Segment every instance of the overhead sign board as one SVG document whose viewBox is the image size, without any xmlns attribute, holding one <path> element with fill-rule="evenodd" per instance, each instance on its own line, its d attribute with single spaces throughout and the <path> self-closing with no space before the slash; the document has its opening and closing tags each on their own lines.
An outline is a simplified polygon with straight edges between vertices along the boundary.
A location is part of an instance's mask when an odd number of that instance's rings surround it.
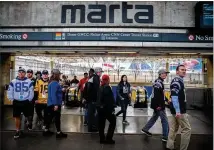
<svg viewBox="0 0 214 150">
<path fill-rule="evenodd" d="M 199 42 L 209 43 L 213 42 L 213 35 L 207 34 L 208 35 L 203 35 L 191 33 L 190 34 L 180 33 L 161 33 L 155 32 L 151 33 L 147 32 L 0 32 L 0 41 L 111 41 L 118 42 L 122 41 L 133 42 L 190 42 L 201 43 Z"/>
<path fill-rule="evenodd" d="M 201 28 L 213 28 L 213 2 L 199 2 L 196 4 L 195 11 L 195 15 L 196 27 Z"/>
</svg>

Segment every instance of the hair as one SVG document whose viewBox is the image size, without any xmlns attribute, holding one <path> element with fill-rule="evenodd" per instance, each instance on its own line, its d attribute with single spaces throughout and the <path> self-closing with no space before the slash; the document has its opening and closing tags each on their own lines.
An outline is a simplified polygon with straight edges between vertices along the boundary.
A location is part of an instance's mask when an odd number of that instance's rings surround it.
<svg viewBox="0 0 214 150">
<path fill-rule="evenodd" d="M 94 73 L 96 71 L 92 68 L 88 71 Z"/>
<path fill-rule="evenodd" d="M 120 84 L 121 83 L 123 83 L 123 79 L 125 76 L 128 77 L 126 75 L 122 75 L 121 78 Z M 128 83 L 128 79 L 126 82 Z"/>
<path fill-rule="evenodd" d="M 186 67 L 183 65 L 179 65 L 176 67 L 176 71 L 179 71 L 179 68 L 182 67 Z"/>
<path fill-rule="evenodd" d="M 84 75 L 88 75 L 87 71 L 86 73 L 85 71 Z"/>
<path fill-rule="evenodd" d="M 60 74 L 52 74 L 50 78 L 49 83 L 53 82 L 51 81 L 55 81 L 59 82 L 60 80 Z"/>
</svg>

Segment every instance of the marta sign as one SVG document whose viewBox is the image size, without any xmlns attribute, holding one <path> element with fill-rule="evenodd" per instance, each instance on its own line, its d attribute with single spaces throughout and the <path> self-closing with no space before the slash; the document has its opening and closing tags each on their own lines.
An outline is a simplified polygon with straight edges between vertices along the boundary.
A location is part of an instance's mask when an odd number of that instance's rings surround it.
<svg viewBox="0 0 214 150">
<path fill-rule="evenodd" d="M 148 23 L 152 24 L 153 22 L 153 6 L 151 5 L 139 5 L 127 4 L 127 2 L 122 2 L 122 5 L 116 5 L 114 4 L 107 6 L 104 4 L 91 4 L 87 5 L 87 7 L 84 5 L 62 5 L 61 16 L 61 23 L 68 23 L 67 20 L 67 14 L 66 16 L 68 9 L 70 12 L 70 23 L 76 23 L 77 19 L 79 19 L 79 22 L 83 24 L 86 22 L 86 18 L 90 23 L 114 23 L 117 18 L 115 18 L 115 13 L 121 13 L 121 19 L 122 23 Z M 76 15 L 78 11 L 79 15 Z M 133 9 L 134 10 L 136 11 L 134 13 Z M 79 18 L 76 17 L 79 16 Z M 130 17 L 127 16 L 132 16 Z"/>
</svg>

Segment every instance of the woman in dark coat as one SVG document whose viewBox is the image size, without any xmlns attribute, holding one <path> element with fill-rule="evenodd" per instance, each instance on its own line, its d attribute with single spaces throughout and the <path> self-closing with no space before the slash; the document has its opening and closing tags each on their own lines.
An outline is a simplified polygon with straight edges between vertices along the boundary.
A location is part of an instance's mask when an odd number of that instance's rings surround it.
<svg viewBox="0 0 214 150">
<path fill-rule="evenodd" d="M 126 119 L 127 106 L 128 106 L 130 102 L 131 94 L 130 85 L 127 80 L 127 76 L 126 75 L 122 75 L 121 80 L 117 87 L 117 99 L 118 99 L 120 103 L 121 109 L 116 115 L 117 116 L 118 116 L 123 113 L 123 124 L 129 125 L 127 124 L 129 124 L 127 120 Z"/>
</svg>

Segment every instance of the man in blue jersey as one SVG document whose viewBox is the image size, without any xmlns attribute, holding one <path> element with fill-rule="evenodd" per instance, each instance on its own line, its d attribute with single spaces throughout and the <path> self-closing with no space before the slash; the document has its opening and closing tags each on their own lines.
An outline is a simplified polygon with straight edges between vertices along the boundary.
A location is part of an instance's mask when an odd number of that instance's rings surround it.
<svg viewBox="0 0 214 150">
<path fill-rule="evenodd" d="M 184 65 L 178 65 L 176 69 L 176 75 L 177 75 L 172 81 L 170 85 L 171 97 L 172 104 L 171 102 L 170 105 L 170 109 L 172 116 L 171 124 L 169 132 L 168 139 L 166 147 L 171 150 L 175 148 L 174 145 L 176 137 L 179 127 L 181 128 L 181 139 L 180 150 L 187 150 L 188 148 L 189 143 L 191 135 L 191 127 L 188 119 L 188 115 L 186 113 L 186 96 L 184 80 L 183 78 L 186 76 L 186 69 Z"/>
<path fill-rule="evenodd" d="M 31 102 L 34 96 L 34 89 L 32 81 L 26 77 L 25 78 L 26 72 L 24 68 L 20 68 L 18 71 L 18 77 L 10 82 L 10 83 L 7 94 L 9 100 L 13 101 L 13 116 L 15 120 L 16 128 L 16 132 L 14 136 L 15 139 L 19 138 L 21 134 L 20 130 L 21 128 L 21 114 L 22 112 L 27 119 L 28 121 L 28 129 L 31 130 L 32 128 L 32 122 L 30 118 L 30 111 L 31 113 L 30 106 L 30 100 Z"/>
</svg>

